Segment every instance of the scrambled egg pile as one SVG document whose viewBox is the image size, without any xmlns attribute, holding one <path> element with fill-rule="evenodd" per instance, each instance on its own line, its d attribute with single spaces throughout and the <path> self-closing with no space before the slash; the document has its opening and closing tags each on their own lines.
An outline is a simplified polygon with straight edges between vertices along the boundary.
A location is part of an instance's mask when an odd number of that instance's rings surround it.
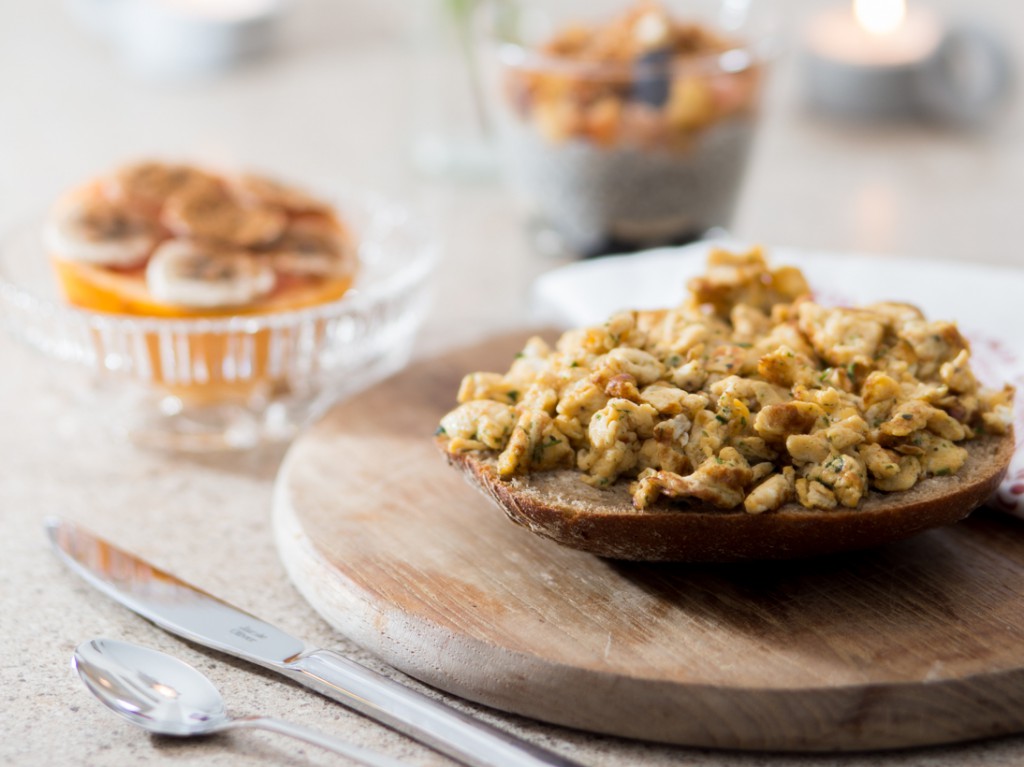
<svg viewBox="0 0 1024 767">
<path fill-rule="evenodd" d="M 582 480 L 599 487 L 630 480 L 634 505 L 643 510 L 660 497 L 755 513 L 771 511 L 794 499 L 810 509 L 855 508 L 870 488 L 886 492 L 906 490 L 925 477 L 957 473 L 968 455 L 961 443 L 981 433 L 1005 434 L 1011 426 L 1013 389 L 982 390 L 969 366 L 970 348 L 953 322 L 928 321 L 915 306 L 881 302 L 864 308 L 827 308 L 814 302 L 801 271 L 789 266 L 771 270 L 758 249 L 742 255 L 718 250 L 709 255 L 708 273 L 689 282 L 689 299 L 678 309 L 622 312 L 611 317 L 604 326 L 567 331 L 552 348 L 539 338 L 531 338 L 506 373 L 476 372 L 464 377 L 458 396 L 459 406 L 442 419 L 439 433 L 446 436 L 448 452 L 497 451 L 499 475 L 577 468 Z"/>
</svg>

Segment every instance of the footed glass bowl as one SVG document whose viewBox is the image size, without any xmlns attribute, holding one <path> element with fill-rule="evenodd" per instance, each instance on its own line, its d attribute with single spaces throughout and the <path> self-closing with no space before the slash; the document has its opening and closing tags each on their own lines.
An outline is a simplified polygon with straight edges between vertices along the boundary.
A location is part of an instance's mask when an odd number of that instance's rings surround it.
<svg viewBox="0 0 1024 767">
<path fill-rule="evenodd" d="M 348 194 L 332 199 L 359 243 L 360 268 L 353 286 L 341 299 L 314 307 L 263 315 L 178 319 L 106 314 L 75 308 L 64 302 L 41 238 L 42 218 L 15 229 L 0 245 L 0 320 L 16 338 L 80 374 L 83 415 L 145 446 L 190 451 L 237 449 L 288 439 L 331 403 L 382 378 L 405 364 L 429 302 L 429 283 L 438 251 L 426 225 L 403 206 L 364 194 Z"/>
</svg>

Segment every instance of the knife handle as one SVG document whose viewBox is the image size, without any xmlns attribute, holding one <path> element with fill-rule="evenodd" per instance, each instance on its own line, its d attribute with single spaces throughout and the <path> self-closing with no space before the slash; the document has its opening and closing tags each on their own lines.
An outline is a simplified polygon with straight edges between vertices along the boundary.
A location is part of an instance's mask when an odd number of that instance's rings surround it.
<svg viewBox="0 0 1024 767">
<path fill-rule="evenodd" d="M 285 664 L 284 671 L 290 678 L 418 741 L 470 767 L 581 767 L 578 763 L 536 746 L 479 721 L 329 650 L 312 650 Z"/>
</svg>

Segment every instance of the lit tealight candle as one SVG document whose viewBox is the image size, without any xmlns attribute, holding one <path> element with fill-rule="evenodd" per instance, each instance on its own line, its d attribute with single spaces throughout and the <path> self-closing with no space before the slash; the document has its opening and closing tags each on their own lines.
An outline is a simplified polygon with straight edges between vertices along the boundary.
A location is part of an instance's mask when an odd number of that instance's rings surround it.
<svg viewBox="0 0 1024 767">
<path fill-rule="evenodd" d="M 812 19 L 806 30 L 805 43 L 805 77 L 808 96 L 812 105 L 824 111 L 845 116 L 869 118 L 909 117 L 920 111 L 919 84 L 921 76 L 940 49 L 945 30 L 939 18 L 924 7 L 906 7 L 905 0 L 853 0 L 851 6 L 830 8 Z"/>
</svg>

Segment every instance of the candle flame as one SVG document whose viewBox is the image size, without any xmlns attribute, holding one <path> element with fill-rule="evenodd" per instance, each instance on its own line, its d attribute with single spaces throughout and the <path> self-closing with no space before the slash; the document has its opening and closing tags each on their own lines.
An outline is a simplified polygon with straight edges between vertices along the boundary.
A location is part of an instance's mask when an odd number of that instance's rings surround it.
<svg viewBox="0 0 1024 767">
<path fill-rule="evenodd" d="M 906 14 L 906 5 L 905 0 L 853 0 L 853 11 L 858 24 L 869 33 L 877 35 L 887 35 L 897 30 L 901 25 Z"/>
</svg>

